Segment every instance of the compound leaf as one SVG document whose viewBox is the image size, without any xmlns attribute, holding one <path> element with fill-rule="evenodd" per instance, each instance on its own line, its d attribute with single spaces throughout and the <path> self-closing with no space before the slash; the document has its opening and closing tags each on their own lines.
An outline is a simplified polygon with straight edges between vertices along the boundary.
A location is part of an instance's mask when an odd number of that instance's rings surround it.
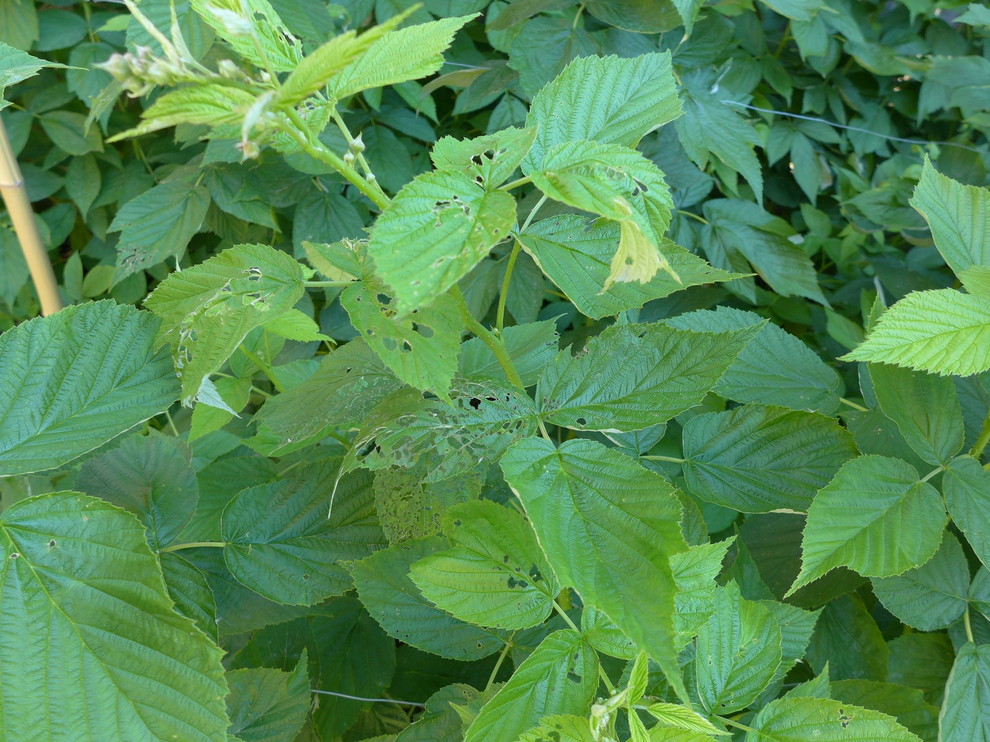
<svg viewBox="0 0 990 742">
<path fill-rule="evenodd" d="M 108 300 L 69 307 L 49 317 L 32 319 L 2 334 L 0 344 L 0 475 L 14 475 L 55 468 L 101 445 L 134 426 L 168 408 L 177 398 L 178 388 L 167 353 L 156 351 L 153 345 L 158 322 L 152 315 Z"/>
</svg>

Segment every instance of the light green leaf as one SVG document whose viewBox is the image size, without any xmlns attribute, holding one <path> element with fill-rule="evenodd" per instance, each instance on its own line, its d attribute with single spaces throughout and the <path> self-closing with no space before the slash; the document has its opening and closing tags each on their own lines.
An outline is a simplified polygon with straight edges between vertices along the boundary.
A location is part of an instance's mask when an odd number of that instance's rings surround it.
<svg viewBox="0 0 990 742">
<path fill-rule="evenodd" d="M 990 265 L 986 266 L 981 265 L 968 268 L 960 273 L 959 277 L 965 288 L 968 293 L 990 299 Z"/>
<path fill-rule="evenodd" d="M 581 632 L 586 641 L 599 652 L 625 660 L 633 660 L 639 651 L 634 643 L 603 613 L 592 605 L 584 605 L 581 612 Z"/>
<path fill-rule="evenodd" d="M 619 246 L 612 260 L 604 288 L 608 288 L 615 282 L 632 282 L 647 283 L 662 269 L 671 274 L 675 281 L 681 282 L 660 249 L 664 234 L 669 226 L 673 202 L 663 174 L 655 164 L 636 150 L 617 144 L 601 144 L 588 140 L 574 140 L 555 145 L 544 152 L 540 169 L 529 174 L 537 188 L 551 198 L 578 209 L 620 222 Z"/>
<path fill-rule="evenodd" d="M 671 685 L 685 695 L 677 664 L 673 620 L 675 586 L 669 556 L 687 549 L 680 528 L 681 506 L 670 483 L 622 454 L 590 440 L 569 440 L 557 450 L 550 441 L 530 438 L 515 444 L 500 461 L 508 483 L 523 503 L 544 552 L 562 584 L 575 587 L 586 605 L 596 606 L 660 665 Z"/>
<path fill-rule="evenodd" d="M 63 65 L 35 57 L 0 41 L 0 109 L 4 108 L 9 104 L 4 98 L 5 88 L 32 77 L 45 67 L 62 67 Z"/>
<path fill-rule="evenodd" d="M 516 169 L 530 150 L 537 133 L 534 127 L 522 129 L 511 127 L 490 135 L 464 140 L 445 137 L 436 142 L 431 152 L 431 158 L 437 170 L 466 175 L 484 189 L 492 189 L 503 183 Z"/>
<path fill-rule="evenodd" d="M 224 742 L 228 723 L 223 700 L 227 692 L 221 661 L 222 651 L 188 619 L 177 614 L 165 589 L 158 564 L 145 539 L 145 530 L 134 516 L 98 499 L 71 492 L 62 492 L 25 499 L 9 507 L 0 518 L 0 588 L 4 609 L 0 615 L 0 633 L 17 641 L 6 641 L 0 649 L 0 676 L 4 689 L 0 711 L 7 740 L 37 740 L 41 728 L 47 741 L 100 742 L 113 739 L 151 740 L 183 739 L 192 742 Z"/>
<path fill-rule="evenodd" d="M 832 682 L 829 687 L 831 697 L 837 700 L 876 710 L 894 717 L 900 724 L 924 740 L 933 740 L 937 738 L 938 708 L 929 703 L 920 689 L 892 683 L 855 679 L 849 679 Z"/>
<path fill-rule="evenodd" d="M 702 414 L 691 419 L 684 425 L 683 436 L 684 475 L 687 488 L 699 497 L 742 512 L 768 512 L 776 510 L 807 511 L 817 491 L 827 484 L 842 464 L 856 455 L 857 451 L 852 436 L 833 419 L 814 413 L 795 411 L 777 407 L 749 404 L 726 411 Z"/>
<path fill-rule="evenodd" d="M 176 400 L 178 389 L 166 352 L 156 352 L 153 346 L 158 323 L 152 315 L 109 301 L 71 306 L 51 316 L 31 320 L 0 334 L 0 474 L 7 476 L 55 468 L 103 444 L 141 422 L 167 409 Z"/>
<path fill-rule="evenodd" d="M 761 166 L 754 152 L 754 145 L 760 141 L 755 129 L 739 113 L 740 109 L 726 104 L 723 100 L 732 96 L 728 91 L 712 92 L 712 83 L 705 71 L 685 75 L 682 79 L 685 89 L 684 115 L 675 122 L 679 139 L 689 157 L 703 170 L 713 156 L 732 169 L 742 174 L 755 192 L 757 204 L 763 201 L 763 182 Z"/>
<path fill-rule="evenodd" d="M 990 740 L 990 716 L 985 712 L 990 704 L 990 644 L 977 645 L 968 641 L 959 650 L 946 686 L 945 694 L 939 719 L 939 739 L 979 742 Z"/>
<path fill-rule="evenodd" d="M 990 565 L 990 473 L 983 468 L 976 459 L 969 456 L 960 456 L 949 463 L 945 471 L 942 484 L 946 505 L 953 522 L 963 533 L 979 559 L 986 565 Z"/>
<path fill-rule="evenodd" d="M 255 96 L 241 89 L 218 83 L 207 83 L 166 92 L 140 114 L 143 120 L 138 126 L 115 135 L 106 141 L 110 143 L 182 124 L 199 124 L 213 127 L 228 124 L 240 125 L 251 107 L 256 101 Z"/>
<path fill-rule="evenodd" d="M 424 710 L 412 724 L 404 728 L 395 739 L 395 742 L 445 742 L 462 739 L 465 722 L 461 715 L 472 714 L 472 720 L 478 711 L 502 685 L 497 683 L 482 692 L 460 682 L 443 687 L 427 699 Z"/>
<path fill-rule="evenodd" d="M 540 725 L 518 737 L 518 742 L 596 742 L 587 718 L 573 715 L 565 715 L 560 714 L 544 717 Z"/>
<path fill-rule="evenodd" d="M 487 255 L 493 246 L 507 237 L 515 222 L 515 199 L 504 191 L 487 191 L 465 172 L 427 172 L 403 187 L 375 223 L 367 249 L 375 264 L 376 271 L 389 285 L 399 304 L 395 309 L 399 318 L 431 302 L 445 292 Z"/>
<path fill-rule="evenodd" d="M 441 295 L 428 306 L 416 309 L 404 319 L 397 318 L 393 303 L 379 280 L 367 279 L 348 288 L 341 294 L 340 300 L 356 329 L 385 364 L 401 381 L 422 390 L 432 392 L 442 399 L 447 399 L 452 378 L 456 372 L 462 325 L 454 300 L 449 295 Z"/>
<path fill-rule="evenodd" d="M 725 736 L 730 736 L 730 733 L 717 728 L 700 714 L 688 707 L 670 703 L 658 702 L 650 705 L 647 710 L 659 722 L 659 726 L 676 728 L 695 732 L 706 735 Z"/>
<path fill-rule="evenodd" d="M 697 658 L 695 672 L 698 694 L 701 702 L 710 713 L 725 715 L 747 708 L 776 674 L 782 658 L 781 631 L 772 613 L 762 604 L 743 599 L 736 584 L 731 581 L 727 586 L 716 591 L 713 614 L 701 628 L 697 638 Z"/>
<path fill-rule="evenodd" d="M 411 565 L 411 577 L 424 596 L 455 617 L 473 624 L 509 629 L 523 629 L 542 623 L 549 615 L 560 586 L 538 545 L 532 528 L 519 513 L 487 500 L 470 502 L 450 508 L 445 517 L 445 530 L 454 547 L 426 557 Z"/>
<path fill-rule="evenodd" d="M 499 333 L 508 354 L 525 386 L 531 386 L 537 382 L 545 366 L 552 361 L 558 350 L 558 339 L 555 320 L 551 319 L 506 327 Z M 505 373 L 490 349 L 480 338 L 472 338 L 462 345 L 460 357 L 460 375 L 473 379 L 505 379 Z"/>
<path fill-rule="evenodd" d="M 782 15 L 792 20 L 803 21 L 810 21 L 817 13 L 822 8 L 829 8 L 824 0 L 762 0 L 760 1 Z"/>
<path fill-rule="evenodd" d="M 257 68 L 266 69 L 270 66 L 276 72 L 292 71 L 301 61 L 301 43 L 290 34 L 281 19 L 268 0 L 191 0 L 191 6 L 198 16 L 204 21 L 242 57 L 249 61 Z"/>
<path fill-rule="evenodd" d="M 930 227 L 935 244 L 945 261 L 956 275 L 973 266 L 990 266 L 990 189 L 964 185 L 936 171 L 926 155 L 920 180 L 909 203 L 924 216 Z"/>
<path fill-rule="evenodd" d="M 975 26 L 990 26 L 990 9 L 977 3 L 970 3 L 966 11 L 955 19 L 959 23 L 963 23 Z"/>
<path fill-rule="evenodd" d="M 839 375 L 802 341 L 774 324 L 765 322 L 758 314 L 720 305 L 715 310 L 701 310 L 680 315 L 666 322 L 673 327 L 695 331 L 720 332 L 762 325 L 719 380 L 714 389 L 717 394 L 736 401 L 778 405 L 797 410 L 807 410 L 830 414 L 838 407 L 842 383 Z"/>
<path fill-rule="evenodd" d="M 715 610 L 715 594 L 718 587 L 716 579 L 722 571 L 722 565 L 732 540 L 728 539 L 719 543 L 690 546 L 686 551 L 671 555 L 670 562 L 676 587 L 674 625 L 678 637 L 677 644 L 681 648 L 693 638 Z"/>
<path fill-rule="evenodd" d="M 969 588 L 969 567 L 959 542 L 952 533 L 946 533 L 936 554 L 921 566 L 892 577 L 872 579 L 873 592 L 888 611 L 904 623 L 922 631 L 930 631 L 947 627 L 963 615 L 967 607 L 967 595 Z"/>
<path fill-rule="evenodd" d="M 145 306 L 164 320 L 159 337 L 172 345 L 177 371 L 181 377 L 183 401 L 189 405 L 199 391 L 202 379 L 218 369 L 237 348 L 251 330 L 262 325 L 292 307 L 304 293 L 302 266 L 285 253 L 263 245 L 239 245 L 224 251 L 200 264 L 169 275 L 145 301 Z"/>
<path fill-rule="evenodd" d="M 129 275 L 154 266 L 171 257 L 180 258 L 190 240 L 200 229 L 210 203 L 207 188 L 184 181 L 166 181 L 155 186 L 124 204 L 117 213 L 107 231 L 121 233 L 116 247 L 117 253 L 115 282 L 119 282 Z"/>
<path fill-rule="evenodd" d="M 886 714 L 826 698 L 804 697 L 785 697 L 773 701 L 761 710 L 751 724 L 755 730 L 746 734 L 746 742 L 807 742 L 811 739 L 822 742 L 921 742 L 919 738 L 900 725 L 894 718 Z"/>
<path fill-rule="evenodd" d="M 294 470 L 288 479 L 247 488 L 239 493 L 225 508 L 222 518 L 222 534 L 225 562 L 235 578 L 247 587 L 276 602 L 297 605 L 311 605 L 350 589 L 351 579 L 339 561 L 359 559 L 371 553 L 385 542 L 374 512 L 371 475 L 360 472 L 337 482 L 338 460 L 330 460 Z"/>
<path fill-rule="evenodd" d="M 444 19 L 407 27 L 389 33 L 379 39 L 366 51 L 340 71 L 330 80 L 329 91 L 331 97 L 338 100 L 366 89 L 378 88 L 424 77 L 438 71 L 443 63 L 443 53 L 450 45 L 456 32 L 474 16 L 463 16 Z"/>
<path fill-rule="evenodd" d="M 943 375 L 969 376 L 990 369 L 990 298 L 961 293 L 952 289 L 911 292 L 883 313 L 864 344 L 839 359 L 887 363 Z"/>
<path fill-rule="evenodd" d="M 582 430 L 617 432 L 637 430 L 661 423 L 700 403 L 756 331 L 748 329 L 724 333 L 697 333 L 657 324 L 615 325 L 591 340 L 583 351 L 575 356 L 567 349 L 545 368 L 537 387 L 537 397 L 543 419 L 556 425 Z"/>
<path fill-rule="evenodd" d="M 539 723 L 546 716 L 556 714 L 587 715 L 599 684 L 597 656 L 577 632 L 563 629 L 548 636 L 533 653 L 519 666 L 510 679 L 483 708 L 466 732 L 464 742 L 516 742 L 521 734 Z"/>
<path fill-rule="evenodd" d="M 438 537 L 414 541 L 406 541 L 393 545 L 349 566 L 361 602 L 388 635 L 404 643 L 440 656 L 465 661 L 477 660 L 498 651 L 505 644 L 496 633 L 461 621 L 439 609 L 422 595 L 409 576 L 410 565 L 447 547 L 447 540 Z"/>
<path fill-rule="evenodd" d="M 680 278 L 680 282 L 674 280 L 669 273 L 659 272 L 647 283 L 621 282 L 605 287 L 620 237 L 620 230 L 617 224 L 603 220 L 589 220 L 578 215 L 568 214 L 536 222 L 519 235 L 520 241 L 542 270 L 567 296 L 583 314 L 597 319 L 642 306 L 647 302 L 696 285 L 730 280 L 742 276 L 716 269 L 697 256 L 667 240 L 661 242 L 658 246 L 666 261 Z"/>
<path fill-rule="evenodd" d="M 298 385 L 268 400 L 255 416 L 256 421 L 279 435 L 283 443 L 304 439 L 317 434 L 329 426 L 350 427 L 358 425 L 379 402 L 400 387 L 401 383 L 364 341 L 359 339 L 342 346 L 323 357 L 319 367 L 313 375 Z"/>
<path fill-rule="evenodd" d="M 613 56 L 601 57 L 589 56 L 576 59 L 534 96 L 527 119 L 527 125 L 539 128 L 536 141 L 523 166 L 526 175 L 542 168 L 546 151 L 557 145 L 574 140 L 592 140 L 603 143 L 635 147 L 644 135 L 677 118 L 682 112 L 672 68 L 670 52 L 645 54 L 625 59 Z"/>
<path fill-rule="evenodd" d="M 903 438 L 924 461 L 936 465 L 944 464 L 963 447 L 965 433 L 962 411 L 952 379 L 884 364 L 869 364 L 869 371 L 877 401 L 884 414 L 896 423 Z"/>
<path fill-rule="evenodd" d="M 245 742 L 283 742 L 294 738 L 301 731 L 309 712 L 311 699 L 307 653 L 304 649 L 296 668 L 290 672 L 265 667 L 237 669 L 227 673 L 227 679 L 230 686 L 230 695 L 226 701 L 231 722 L 229 732 L 236 735 Z"/>
<path fill-rule="evenodd" d="M 149 543 L 157 550 L 174 542 L 196 509 L 199 490 L 196 474 L 190 463 L 191 451 L 183 441 L 157 434 L 147 435 L 135 435 L 125 438 L 119 447 L 85 461 L 77 476 L 75 486 L 83 493 L 99 497 L 135 513 L 148 530 Z"/>
<path fill-rule="evenodd" d="M 867 577 L 884 577 L 897 575 L 927 562 L 938 549 L 946 522 L 945 510 L 938 492 L 929 483 L 919 481 L 917 472 L 911 465 L 899 459 L 869 454 L 847 462 L 828 485 L 819 492 L 810 508 L 802 542 L 802 570 L 787 595 L 840 566 L 846 566 Z"/>
</svg>

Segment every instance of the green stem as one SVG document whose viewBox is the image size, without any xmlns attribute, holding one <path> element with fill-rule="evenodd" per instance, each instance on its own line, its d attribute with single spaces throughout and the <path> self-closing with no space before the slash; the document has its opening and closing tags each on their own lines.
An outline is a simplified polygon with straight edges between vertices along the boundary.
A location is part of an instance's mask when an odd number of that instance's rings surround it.
<svg viewBox="0 0 990 742">
<path fill-rule="evenodd" d="M 944 466 L 940 466 L 935 469 L 923 477 L 920 481 L 922 482 L 926 482 L 933 477 L 944 470 Z"/>
<path fill-rule="evenodd" d="M 526 176 L 511 182 L 500 187 L 501 190 L 510 190 L 517 187 L 527 184 L 531 182 L 531 177 Z"/>
<path fill-rule="evenodd" d="M 988 443 L 990 443 L 990 413 L 989 411 L 984 421 L 980 433 L 970 452 L 972 456 L 978 460 L 982 455 Z"/>
<path fill-rule="evenodd" d="M 313 143 L 308 126 L 295 109 L 289 108 L 283 110 L 292 125 L 282 129 L 299 144 L 307 154 L 333 168 L 344 177 L 381 210 L 385 209 L 391 201 L 376 182 L 368 180 L 346 163 L 337 155 L 320 142 Z"/>
<path fill-rule="evenodd" d="M 485 687 L 485 691 L 489 690 L 494 683 L 498 673 L 508 652 L 511 647 L 511 643 L 506 643 L 500 653 L 496 663 L 492 671 Z"/>
<path fill-rule="evenodd" d="M 509 256 L 499 295 L 496 314 L 496 329 L 500 336 L 504 326 L 504 319 L 507 297 L 510 285 L 512 273 L 521 248 L 521 244 L 518 239 L 514 239 L 514 244 Z"/>
<path fill-rule="evenodd" d="M 869 409 L 851 401 L 847 399 L 839 397 L 839 402 L 848 406 L 853 409 L 864 412 L 869 412 Z"/>
<path fill-rule="evenodd" d="M 349 143 L 356 141 L 334 105 L 332 113 L 332 117 L 338 128 L 345 137 Z M 354 152 L 355 158 L 358 163 L 366 173 L 372 173 L 371 169 L 363 153 L 355 150 Z"/>
<path fill-rule="evenodd" d="M 974 637 L 972 631 L 971 621 L 970 616 L 969 609 L 968 606 L 964 614 L 964 626 L 967 638 L 970 643 L 975 643 Z"/>
<path fill-rule="evenodd" d="M 553 600 L 552 605 L 557 614 L 562 618 L 567 626 L 572 630 L 580 634 L 581 632 L 577 625 L 571 619 L 561 607 Z M 601 679 L 609 693 L 614 695 L 616 690 L 614 685 L 608 677 L 603 668 L 599 664 L 599 672 Z"/>
<path fill-rule="evenodd" d="M 718 717 L 723 723 L 737 728 L 749 733 L 758 734 L 757 730 L 753 729 L 753 728 L 741 723 L 728 718 L 722 717 Z"/>
<path fill-rule="evenodd" d="M 709 222 L 701 216 L 685 210 L 677 209 L 676 211 L 677 213 L 694 219 L 704 224 L 709 224 Z"/>
<path fill-rule="evenodd" d="M 350 280 L 348 281 L 303 281 L 303 286 L 309 288 L 344 288 L 354 284 L 356 281 Z"/>
<path fill-rule="evenodd" d="M 252 361 L 262 372 L 269 380 L 278 392 L 283 393 L 285 389 L 275 376 L 271 368 L 258 356 L 241 345 L 240 349 L 248 359 Z"/>
<path fill-rule="evenodd" d="M 165 410 L 163 414 L 165 415 L 168 424 L 174 436 L 179 437 L 180 435 L 174 422 L 168 410 Z"/>
<path fill-rule="evenodd" d="M 681 464 L 685 462 L 685 459 L 681 458 L 671 457 L 659 455 L 644 455 L 639 457 L 646 460 L 666 462 L 673 463 L 677 463 Z"/>
<path fill-rule="evenodd" d="M 198 542 L 194 542 L 175 544 L 159 549 L 159 553 L 172 552 L 184 549 L 197 548 L 223 548 L 227 545 L 225 542 L 213 541 L 202 541 Z"/>
</svg>

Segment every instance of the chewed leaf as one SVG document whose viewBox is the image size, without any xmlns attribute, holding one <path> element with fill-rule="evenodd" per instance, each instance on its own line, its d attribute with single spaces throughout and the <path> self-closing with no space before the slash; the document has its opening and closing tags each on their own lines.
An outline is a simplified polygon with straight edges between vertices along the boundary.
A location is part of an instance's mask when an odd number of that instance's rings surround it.
<svg viewBox="0 0 990 742">
<path fill-rule="evenodd" d="M 496 187 L 511 175 L 529 151 L 536 136 L 536 129 L 531 127 L 526 129 L 508 128 L 491 135 L 464 140 L 445 137 L 436 143 L 431 153 L 431 158 L 437 170 L 468 174 L 477 184 L 489 189 Z"/>
</svg>

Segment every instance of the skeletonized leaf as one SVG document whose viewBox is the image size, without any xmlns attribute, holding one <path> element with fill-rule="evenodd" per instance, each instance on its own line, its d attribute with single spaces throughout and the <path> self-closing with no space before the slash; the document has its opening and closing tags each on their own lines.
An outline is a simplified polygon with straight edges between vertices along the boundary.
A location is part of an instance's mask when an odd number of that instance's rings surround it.
<svg viewBox="0 0 990 742">
<path fill-rule="evenodd" d="M 445 530 L 454 547 L 426 557 L 413 564 L 410 575 L 423 594 L 440 608 L 469 623 L 508 629 L 522 629 L 537 625 L 548 617 L 560 586 L 538 545 L 532 528 L 519 513 L 492 502 L 479 500 L 452 507 L 445 516 Z"/>
<path fill-rule="evenodd" d="M 947 264 L 958 275 L 972 266 L 990 266 L 990 189 L 964 185 L 936 171 L 926 155 L 920 180 L 909 203 L 924 216 L 930 227 L 935 244 Z"/>
<path fill-rule="evenodd" d="M 598 661 L 596 653 L 576 631 L 562 630 L 549 635 L 533 653 L 523 662 L 499 691 L 483 708 L 466 732 L 464 742 L 516 742 L 521 734 L 539 723 L 546 716 L 556 714 L 586 715 L 598 686 Z"/>
<path fill-rule="evenodd" d="M 507 481 L 523 503 L 542 548 L 562 584 L 575 587 L 586 605 L 596 606 L 660 665 L 671 685 L 685 695 L 676 657 L 673 621 L 675 585 L 669 556 L 687 549 L 680 528 L 681 506 L 670 483 L 622 454 L 590 440 L 568 440 L 558 449 L 548 440 L 529 438 L 514 445 L 500 461 Z"/>
<path fill-rule="evenodd" d="M 445 292 L 487 255 L 492 247 L 508 235 L 515 222 L 515 198 L 503 191 L 487 191 L 467 173 L 446 171 L 424 173 L 402 188 L 375 223 L 367 249 L 375 264 L 376 270 L 390 287 L 398 302 L 397 317 L 404 317 L 414 310 L 428 304 Z"/>
<path fill-rule="evenodd" d="M 167 409 L 177 398 L 178 389 L 167 353 L 153 349 L 158 322 L 151 314 L 106 301 L 71 306 L 49 317 L 32 319 L 2 334 L 0 346 L 0 475 L 14 475 L 54 468 L 100 446 L 130 428 Z"/>
<path fill-rule="evenodd" d="M 842 464 L 855 456 L 857 452 L 852 436 L 833 419 L 822 415 L 769 406 L 749 404 L 726 411 L 701 414 L 689 420 L 683 430 L 684 474 L 687 489 L 699 497 L 742 512 L 768 512 L 782 508 L 805 513 L 819 489 L 827 484 Z"/>
<path fill-rule="evenodd" d="M 946 520 L 945 510 L 938 492 L 928 483 L 920 481 L 916 470 L 903 460 L 875 455 L 866 455 L 847 461 L 829 484 L 819 492 L 810 508 L 802 542 L 802 570 L 787 594 L 840 566 L 846 566 L 867 577 L 884 577 L 897 575 L 927 562 L 935 553 L 942 538 Z"/>
<path fill-rule="evenodd" d="M 677 118 L 682 112 L 672 68 L 670 52 L 646 54 L 626 59 L 613 56 L 601 57 L 588 56 L 576 59 L 534 96 L 527 119 L 527 125 L 539 128 L 536 141 L 524 165 L 524 173 L 543 168 L 543 157 L 547 150 L 561 143 L 574 140 L 589 140 L 635 147 L 644 135 Z"/>
<path fill-rule="evenodd" d="M 575 429 L 617 432 L 637 430 L 664 422 L 699 403 L 712 388 L 756 330 L 747 329 L 724 333 L 700 333 L 674 329 L 662 323 L 612 326 L 589 342 L 585 350 L 574 357 L 569 349 L 560 353 L 554 361 L 546 366 L 537 387 L 537 398 L 541 406 L 541 417 L 554 424 Z"/>
<path fill-rule="evenodd" d="M 248 488 L 239 493 L 224 510 L 222 521 L 225 561 L 232 574 L 244 585 L 275 602 L 298 605 L 312 605 L 332 595 L 344 593 L 352 585 L 348 573 L 338 562 L 365 557 L 385 541 L 374 512 L 371 475 L 363 472 L 346 477 L 337 484 L 338 460 L 331 460 L 295 470 L 289 479 Z"/>
<path fill-rule="evenodd" d="M 591 220 L 577 215 L 567 214 L 536 222 L 519 235 L 520 241 L 542 270 L 567 296 L 584 315 L 597 319 L 642 306 L 647 302 L 696 285 L 733 280 L 741 275 L 716 269 L 697 256 L 664 238 L 657 247 L 681 282 L 676 281 L 669 273 L 661 271 L 645 284 L 634 282 L 616 282 L 605 288 L 620 238 L 619 225 L 605 220 Z"/>
<path fill-rule="evenodd" d="M 911 292 L 884 312 L 864 343 L 840 359 L 886 363 L 944 375 L 968 376 L 990 369 L 990 299 L 949 289 Z"/>
<path fill-rule="evenodd" d="M 99 499 L 72 492 L 61 492 L 25 499 L 9 507 L 0 518 L 0 594 L 4 610 L 0 614 L 0 633 L 17 640 L 4 642 L 0 648 L 0 681 L 3 685 L 0 711 L 6 739 L 35 740 L 42 728 L 46 739 L 79 742 L 101 742 L 112 739 L 180 739 L 192 742 L 224 742 L 228 723 L 224 705 L 227 688 L 220 660 L 223 652 L 188 619 L 177 614 L 166 591 L 157 561 L 146 543 L 144 529 L 135 517 Z"/>
</svg>

